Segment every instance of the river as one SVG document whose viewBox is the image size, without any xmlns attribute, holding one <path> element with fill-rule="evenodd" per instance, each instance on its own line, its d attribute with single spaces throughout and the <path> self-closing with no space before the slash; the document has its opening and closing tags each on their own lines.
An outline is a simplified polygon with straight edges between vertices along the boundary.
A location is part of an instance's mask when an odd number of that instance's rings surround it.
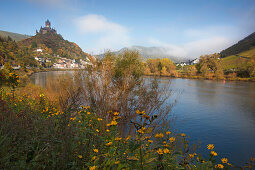
<svg viewBox="0 0 255 170">
<path fill-rule="evenodd" d="M 175 91 L 181 92 L 178 98 L 178 101 L 174 107 L 171 115 L 176 116 L 175 127 L 179 131 L 187 134 L 190 138 L 190 142 L 201 141 L 201 149 L 198 150 L 204 154 L 208 152 L 206 148 L 206 144 L 214 144 L 216 152 L 218 152 L 220 157 L 227 157 L 230 162 L 235 162 L 235 164 L 243 164 L 248 161 L 251 156 L 255 157 L 255 82 L 224 81 L 197 80 L 187 79 L 172 79 L 171 88 Z M 62 74 L 67 72 L 57 71 L 59 72 L 46 72 L 36 73 L 31 76 L 31 79 L 34 84 L 45 87 L 48 80 Z M 169 78 L 161 78 L 162 83 Z"/>
</svg>

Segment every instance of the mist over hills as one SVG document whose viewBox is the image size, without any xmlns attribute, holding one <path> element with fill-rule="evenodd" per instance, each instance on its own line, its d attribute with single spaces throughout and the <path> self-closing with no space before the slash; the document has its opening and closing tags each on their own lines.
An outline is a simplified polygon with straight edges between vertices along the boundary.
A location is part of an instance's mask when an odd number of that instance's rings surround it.
<svg viewBox="0 0 255 170">
<path fill-rule="evenodd" d="M 142 56 L 143 60 L 146 60 L 150 58 L 154 59 L 157 58 L 168 58 L 174 62 L 178 63 L 179 62 L 184 62 L 189 60 L 191 58 L 186 57 L 182 57 L 170 55 L 169 53 L 169 49 L 166 47 L 165 47 L 156 46 L 152 47 L 136 46 L 133 46 L 129 47 L 125 47 L 121 49 L 118 51 L 112 52 L 112 53 L 117 55 L 125 51 L 126 50 L 133 50 L 138 51 L 141 56 Z M 101 54 L 96 57 L 102 58 L 104 55 L 105 54 Z"/>
</svg>

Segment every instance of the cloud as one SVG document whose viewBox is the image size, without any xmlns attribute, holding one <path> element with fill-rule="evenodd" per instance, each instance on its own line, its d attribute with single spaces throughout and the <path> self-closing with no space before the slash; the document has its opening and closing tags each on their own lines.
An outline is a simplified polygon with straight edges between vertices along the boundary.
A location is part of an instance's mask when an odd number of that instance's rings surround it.
<svg viewBox="0 0 255 170">
<path fill-rule="evenodd" d="M 58 8 L 69 9 L 73 9 L 76 7 L 74 7 L 75 5 L 73 4 L 76 4 L 77 0 L 25 0 L 32 3 L 35 3 L 41 5 L 45 7 Z"/>
<path fill-rule="evenodd" d="M 75 23 L 80 32 L 81 33 L 85 35 L 93 34 L 95 38 L 96 37 L 97 37 L 96 42 L 97 43 L 93 45 L 97 48 L 89 49 L 93 51 L 93 53 L 98 53 L 108 49 L 115 50 L 130 45 L 130 41 L 129 32 L 127 28 L 117 23 L 110 21 L 102 15 L 91 14 L 89 15 L 83 16 L 76 19 L 75 18 Z"/>
<path fill-rule="evenodd" d="M 202 55 L 216 53 L 221 51 L 226 48 L 230 46 L 233 42 L 232 40 L 225 37 L 216 36 L 210 38 L 197 40 L 186 43 L 183 45 L 177 45 L 169 44 L 162 42 L 159 41 L 155 39 L 150 39 L 149 42 L 153 45 L 159 46 L 161 51 L 162 52 L 167 56 L 183 57 L 192 58 L 197 58 L 201 56 Z"/>
</svg>

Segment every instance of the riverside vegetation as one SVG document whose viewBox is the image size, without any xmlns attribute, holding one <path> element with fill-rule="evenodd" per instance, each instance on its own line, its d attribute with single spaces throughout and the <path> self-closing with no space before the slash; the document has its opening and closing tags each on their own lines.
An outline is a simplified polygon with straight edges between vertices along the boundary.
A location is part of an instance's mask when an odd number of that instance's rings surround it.
<svg viewBox="0 0 255 170">
<path fill-rule="evenodd" d="M 19 75 L 12 70 L 6 68 L 0 71 L 0 84 L 1 88 L 0 97 L 0 169 L 122 169 L 229 169 L 233 168 L 240 169 L 253 169 L 255 158 L 251 158 L 244 167 L 239 167 L 229 160 L 217 154 L 217 148 L 212 144 L 207 144 L 208 155 L 202 155 L 196 152 L 195 147 L 189 143 L 188 137 L 184 134 L 171 130 L 171 122 L 166 119 L 173 105 L 165 106 L 165 100 L 171 96 L 172 92 L 169 88 L 169 84 L 164 87 L 159 87 L 157 80 L 146 81 L 142 76 L 145 68 L 137 52 L 128 51 L 117 56 L 108 53 L 102 62 L 95 63 L 95 67 L 91 67 L 79 72 L 73 77 L 60 77 L 52 83 L 45 89 L 26 83 L 21 84 Z"/>
</svg>

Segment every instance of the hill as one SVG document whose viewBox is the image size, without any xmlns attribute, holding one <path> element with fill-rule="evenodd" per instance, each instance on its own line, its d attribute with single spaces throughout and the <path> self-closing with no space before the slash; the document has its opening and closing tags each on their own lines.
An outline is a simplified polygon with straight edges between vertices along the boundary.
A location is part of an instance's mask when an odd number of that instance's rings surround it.
<svg viewBox="0 0 255 170">
<path fill-rule="evenodd" d="M 44 52 L 49 54 L 50 55 L 59 55 L 59 56 L 71 59 L 84 59 L 87 57 L 91 57 L 90 55 L 82 51 L 82 50 L 76 43 L 65 40 L 63 38 L 60 34 L 52 33 L 53 32 L 48 32 L 44 34 L 40 33 L 37 33 L 36 35 L 18 42 L 19 47 L 20 46 L 24 46 L 28 48 L 32 51 L 36 50 L 38 48 L 42 48 Z"/>
<path fill-rule="evenodd" d="M 146 60 L 150 58 L 154 59 L 157 58 L 168 58 L 174 62 L 179 62 L 188 61 L 188 59 L 183 57 L 172 56 L 168 51 L 170 51 L 164 47 L 153 47 L 135 46 L 130 46 L 132 47 L 127 47 L 123 48 L 118 51 L 113 52 L 113 53 L 118 55 L 126 50 L 133 50 L 138 51 L 144 60 Z M 102 55 L 98 55 L 99 58 L 103 56 L 105 54 L 100 54 Z"/>
<path fill-rule="evenodd" d="M 232 55 L 236 55 L 238 54 L 252 49 L 255 48 L 255 32 L 251 34 L 245 38 L 241 40 L 237 43 L 230 47 L 224 50 L 220 53 L 222 56 L 223 57 L 231 56 Z"/>
<path fill-rule="evenodd" d="M 3 37 L 7 38 L 8 36 L 12 38 L 10 39 L 16 40 L 14 41 L 18 41 L 29 38 L 30 37 L 32 36 L 26 35 L 15 33 L 5 31 L 1 31 L 0 29 L 0 36 Z"/>
</svg>

